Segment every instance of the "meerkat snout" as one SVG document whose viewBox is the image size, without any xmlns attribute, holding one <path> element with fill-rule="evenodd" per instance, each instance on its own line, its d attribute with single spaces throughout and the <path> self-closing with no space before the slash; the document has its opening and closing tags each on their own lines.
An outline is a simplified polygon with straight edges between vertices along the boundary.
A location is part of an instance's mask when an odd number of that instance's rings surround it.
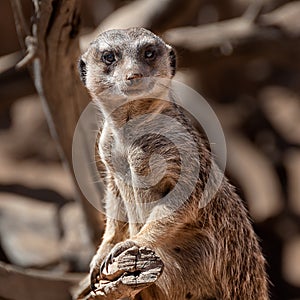
<svg viewBox="0 0 300 300">
<path fill-rule="evenodd" d="M 136 86 L 141 84 L 142 82 L 142 78 L 144 77 L 143 74 L 139 73 L 128 73 L 126 76 L 126 85 L 129 86 Z"/>
<path fill-rule="evenodd" d="M 126 80 L 129 81 L 136 79 L 141 79 L 143 76 L 143 74 L 139 73 L 130 73 L 126 75 Z"/>
</svg>

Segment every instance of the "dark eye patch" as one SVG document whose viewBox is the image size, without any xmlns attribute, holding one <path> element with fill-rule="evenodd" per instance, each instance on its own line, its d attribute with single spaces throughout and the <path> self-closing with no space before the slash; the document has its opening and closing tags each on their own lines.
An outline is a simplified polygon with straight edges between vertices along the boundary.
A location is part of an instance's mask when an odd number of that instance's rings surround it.
<svg viewBox="0 0 300 300">
<path fill-rule="evenodd" d="M 107 51 L 103 52 L 103 53 L 101 58 L 104 63 L 108 65 L 112 64 L 115 60 L 116 62 L 116 58 L 115 55 L 113 51 Z"/>
<path fill-rule="evenodd" d="M 147 49 L 146 51 L 145 49 L 144 55 L 145 59 L 154 60 L 157 55 L 157 54 L 156 50 L 152 49 Z"/>
<path fill-rule="evenodd" d="M 151 44 L 153 43 L 149 44 L 140 45 L 140 51 L 141 55 L 146 61 L 150 62 L 155 61 L 155 59 L 161 55 L 163 51 L 162 47 L 159 43 Z"/>
</svg>

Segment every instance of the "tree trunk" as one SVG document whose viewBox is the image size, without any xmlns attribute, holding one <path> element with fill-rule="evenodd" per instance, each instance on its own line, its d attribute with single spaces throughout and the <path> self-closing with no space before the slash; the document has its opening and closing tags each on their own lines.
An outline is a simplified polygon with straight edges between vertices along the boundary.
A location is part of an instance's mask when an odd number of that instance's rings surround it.
<svg viewBox="0 0 300 300">
<path fill-rule="evenodd" d="M 71 169 L 72 164 L 72 143 L 74 131 L 78 120 L 82 112 L 90 101 L 88 94 L 80 81 L 77 70 L 77 64 L 80 54 L 79 43 L 80 5 L 79 1 L 73 0 L 42 0 L 44 1 L 33 0 L 34 8 L 34 22 L 32 26 L 32 37 L 26 37 L 26 41 L 29 60 L 33 59 L 33 64 L 32 71 L 36 88 L 40 96 L 51 132 L 57 143 L 59 152 L 64 163 Z M 104 228 L 102 215 L 89 203 L 78 189 L 78 193 L 86 218 L 92 239 L 95 245 L 99 244 L 102 233 Z M 22 19 L 19 0 L 13 0 L 16 23 L 22 23 Z M 25 39 L 24 32 L 19 30 L 19 32 Z M 92 173 L 90 178 L 86 178 L 87 181 L 92 181 Z M 87 157 L 90 155 L 82 153 Z M 86 162 L 90 165 L 90 160 Z"/>
</svg>

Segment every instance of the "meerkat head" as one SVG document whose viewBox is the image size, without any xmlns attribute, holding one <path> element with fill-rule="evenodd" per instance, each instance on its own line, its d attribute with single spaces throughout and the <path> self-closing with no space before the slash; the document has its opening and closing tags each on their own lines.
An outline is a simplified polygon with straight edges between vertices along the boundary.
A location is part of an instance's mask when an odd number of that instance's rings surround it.
<svg viewBox="0 0 300 300">
<path fill-rule="evenodd" d="M 104 96 L 109 98 L 120 97 L 136 97 L 147 94 L 149 96 L 164 85 L 158 83 L 163 79 L 170 79 L 174 76 L 176 67 L 176 58 L 174 50 L 160 38 L 151 32 L 143 28 L 131 28 L 122 30 L 111 30 L 101 33 L 95 41 L 91 43 L 89 48 L 81 57 L 79 63 L 79 68 L 81 79 L 91 94 L 93 98 L 100 98 Z"/>
</svg>

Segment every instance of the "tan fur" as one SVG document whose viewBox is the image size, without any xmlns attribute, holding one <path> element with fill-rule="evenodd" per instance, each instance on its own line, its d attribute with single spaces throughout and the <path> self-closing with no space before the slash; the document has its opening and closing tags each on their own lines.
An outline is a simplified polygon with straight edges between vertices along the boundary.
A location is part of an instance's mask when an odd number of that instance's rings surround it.
<svg viewBox="0 0 300 300">
<path fill-rule="evenodd" d="M 129 60 L 133 58 L 138 39 L 157 41 L 161 48 L 158 59 L 159 63 L 151 65 L 154 71 L 142 62 L 136 61 L 142 67 L 137 71 L 155 78 L 156 74 L 169 80 L 172 76 L 169 53 L 171 48 L 154 35 L 144 29 L 127 29 L 105 33 L 96 40 L 84 56 L 86 84 L 93 98 L 98 104 L 104 116 L 112 115 L 100 134 L 96 152 L 99 170 L 103 176 L 107 191 L 106 197 L 107 223 L 103 240 L 91 264 L 91 274 L 99 273 L 99 267 L 113 248 L 119 247 L 123 250 L 134 245 L 152 247 L 165 263 L 163 274 L 155 284 L 141 292 L 137 299 L 180 300 L 187 299 L 202 300 L 206 299 L 239 300 L 263 300 L 268 299 L 267 282 L 264 266 L 265 262 L 243 204 L 228 181 L 224 179 L 214 198 L 205 205 L 200 203 L 212 163 L 208 144 L 204 136 L 193 127 L 180 108 L 175 103 L 152 98 L 146 99 L 137 95 L 135 101 L 125 102 L 114 111 L 100 94 L 108 88 L 107 81 L 111 85 L 116 75 L 122 73 L 124 55 Z M 197 146 L 197 160 L 190 159 L 191 173 L 200 164 L 200 172 L 191 196 L 175 211 L 171 202 L 164 206 L 157 205 L 150 211 L 140 211 L 137 202 L 152 202 L 160 199 L 175 187 L 182 172 L 178 148 L 187 155 L 194 150 L 195 142 Z M 121 58 L 107 76 L 101 73 L 105 68 L 96 53 L 105 43 L 124 51 Z M 147 188 L 135 187 L 120 179 L 120 177 L 129 175 L 133 183 L 154 171 L 156 178 L 159 174 L 161 161 L 157 157 L 163 157 L 166 164 L 164 177 L 156 184 Z M 128 143 L 128 137 L 120 128 L 130 120 L 135 120 L 146 113 L 152 115 L 137 122 L 136 129 L 151 127 L 151 132 L 161 134 L 151 134 L 140 137 L 132 144 Z M 162 126 L 160 119 L 161 115 L 170 117 L 181 124 L 189 134 L 176 139 L 176 146 L 163 136 L 176 135 L 172 126 Z M 162 212 L 169 213 L 167 217 L 155 220 Z M 189 176 L 183 177 L 186 186 L 190 185 Z M 150 157 L 154 154 L 161 156 L 155 156 L 149 163 Z"/>
</svg>

